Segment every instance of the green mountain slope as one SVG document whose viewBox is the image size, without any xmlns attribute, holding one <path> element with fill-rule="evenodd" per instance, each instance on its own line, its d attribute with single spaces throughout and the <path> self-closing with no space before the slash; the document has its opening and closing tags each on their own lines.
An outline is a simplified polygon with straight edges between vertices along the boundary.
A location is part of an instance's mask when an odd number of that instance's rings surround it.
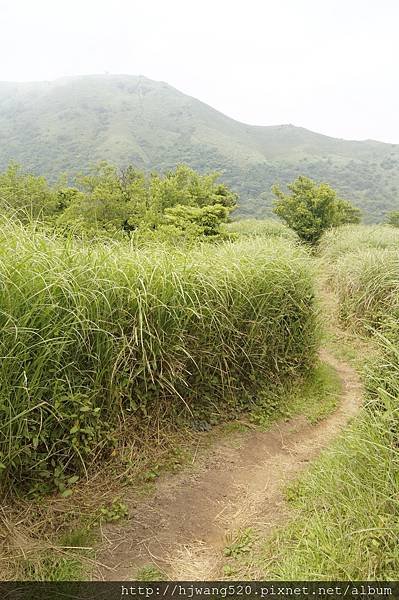
<svg viewBox="0 0 399 600">
<path fill-rule="evenodd" d="M 269 212 L 272 199 L 269 187 L 277 181 L 284 184 L 300 174 L 331 183 L 347 198 L 362 208 L 367 221 L 380 220 L 385 211 L 399 208 L 399 146 L 372 141 L 355 142 L 336 139 L 290 125 L 264 127 L 247 125 L 233 120 L 203 103 L 182 93 L 165 83 L 152 81 L 144 77 L 103 75 L 61 79 L 51 82 L 25 83 L 0 83 L 0 168 L 5 168 L 11 159 L 36 172 L 54 178 L 63 172 L 75 173 L 86 169 L 89 164 L 104 159 L 123 165 L 130 163 L 146 169 L 166 169 L 182 161 L 199 170 L 219 170 L 224 180 L 234 186 L 241 196 L 241 215 L 261 216 Z"/>
</svg>

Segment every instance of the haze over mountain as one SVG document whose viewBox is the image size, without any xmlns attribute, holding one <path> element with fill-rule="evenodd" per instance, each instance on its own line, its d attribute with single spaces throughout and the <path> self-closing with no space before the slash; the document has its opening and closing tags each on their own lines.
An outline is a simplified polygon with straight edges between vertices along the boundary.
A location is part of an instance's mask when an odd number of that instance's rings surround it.
<svg viewBox="0 0 399 600">
<path fill-rule="evenodd" d="M 5 168 L 10 161 L 17 161 L 27 169 L 54 179 L 63 171 L 72 174 L 86 170 L 89 165 L 104 159 L 122 166 L 130 163 L 145 169 L 164 170 L 182 162 L 202 171 L 216 170 L 240 195 L 240 214 L 248 216 L 263 216 L 269 214 L 272 198 L 270 187 L 275 182 L 286 183 L 301 174 L 326 182 L 337 188 L 344 197 L 363 209 L 365 221 L 382 220 L 384 212 L 399 208 L 399 146 L 375 141 L 348 141 L 329 137 L 292 125 L 270 126 L 253 126 L 235 121 L 201 102 L 180 92 L 166 83 L 153 81 L 141 76 L 113 75 L 95 75 L 74 78 L 65 78 L 50 82 L 20 83 L 0 82 L 0 168 Z"/>
</svg>

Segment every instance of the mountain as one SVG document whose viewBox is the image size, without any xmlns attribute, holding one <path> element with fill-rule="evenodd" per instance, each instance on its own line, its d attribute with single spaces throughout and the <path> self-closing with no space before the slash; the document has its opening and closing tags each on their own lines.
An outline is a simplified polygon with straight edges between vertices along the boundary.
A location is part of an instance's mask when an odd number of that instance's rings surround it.
<svg viewBox="0 0 399 600">
<path fill-rule="evenodd" d="M 345 197 L 363 209 L 366 221 L 371 222 L 382 219 L 384 211 L 399 209 L 399 146 L 373 141 L 347 141 L 326 136 L 292 125 L 270 126 L 252 126 L 234 120 L 163 82 L 153 81 L 141 76 L 109 75 L 64 78 L 50 82 L 18 83 L 0 82 L 0 170 L 11 161 L 19 162 L 26 168 L 54 179 L 62 172 L 74 173 L 83 171 L 92 163 L 105 159 L 122 166 L 131 163 L 141 168 L 164 170 L 182 162 L 200 170 L 219 170 L 225 181 L 240 193 L 240 214 L 247 216 L 263 216 L 269 213 L 272 200 L 271 185 L 276 182 L 285 183 L 302 174 L 330 183 Z"/>
</svg>

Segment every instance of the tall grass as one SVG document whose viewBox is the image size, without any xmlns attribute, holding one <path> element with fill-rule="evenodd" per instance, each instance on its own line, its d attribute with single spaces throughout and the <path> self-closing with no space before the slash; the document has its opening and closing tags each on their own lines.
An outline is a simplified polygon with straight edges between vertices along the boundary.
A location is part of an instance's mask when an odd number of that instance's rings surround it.
<svg viewBox="0 0 399 600">
<path fill-rule="evenodd" d="M 346 225 L 327 231 L 323 236 L 319 245 L 320 254 L 325 260 L 326 264 L 333 264 L 338 258 L 351 252 L 357 252 L 361 250 L 367 250 L 376 249 L 380 250 L 389 249 L 399 249 L 399 229 L 388 225 Z"/>
<path fill-rule="evenodd" d="M 399 491 L 398 406 L 399 392 L 397 363 L 395 367 L 395 394 L 390 396 L 379 389 L 384 386 L 384 379 L 374 379 L 369 394 L 368 403 L 357 420 L 315 464 L 307 475 L 288 494 L 297 513 L 295 520 L 264 547 L 260 557 L 260 566 L 263 578 L 289 580 L 319 579 L 334 580 L 385 580 L 396 579 L 399 572 Z M 390 375 L 385 370 L 385 377 Z"/>
<path fill-rule="evenodd" d="M 339 294 L 340 310 L 346 324 L 355 324 L 371 334 L 374 346 L 372 360 L 360 355 L 365 389 L 365 404 L 357 420 L 316 463 L 307 475 L 289 491 L 289 496 L 298 512 L 295 520 L 264 546 L 260 564 L 263 578 L 295 579 L 396 580 L 399 572 L 399 285 L 399 248 L 397 241 L 398 233 L 389 227 L 348 227 L 326 234 L 322 244 L 323 255 L 334 263 L 331 270 L 331 281 Z M 356 244 L 363 248 L 356 251 Z"/>
<path fill-rule="evenodd" d="M 399 296 L 399 229 L 386 225 L 365 226 L 361 225 L 352 225 L 337 228 L 326 233 L 321 240 L 319 250 L 329 284 L 338 295 L 340 316 L 345 325 L 363 332 L 382 325 L 386 317 L 396 307 Z"/>
<path fill-rule="evenodd" d="M 249 393 L 267 382 L 294 376 L 312 364 L 316 343 L 312 273 L 306 254 L 283 241 L 249 240 L 212 247 L 203 246 L 188 252 L 168 251 L 156 246 L 138 252 L 126 243 L 88 244 L 58 238 L 54 235 L 4 222 L 0 228 L 0 323 L 2 334 L 0 341 L 0 458 L 3 487 L 18 484 L 30 489 L 58 486 L 63 492 L 89 464 L 111 450 L 116 442 L 115 433 L 122 423 L 148 422 L 196 416 L 215 408 L 242 405 L 251 400 Z"/>
<path fill-rule="evenodd" d="M 383 324 L 387 316 L 393 312 L 398 305 L 399 299 L 399 246 L 397 250 L 384 250 L 374 249 L 348 253 L 339 258 L 332 269 L 331 282 L 338 295 L 340 315 L 345 324 L 359 330 L 378 327 Z"/>
<path fill-rule="evenodd" d="M 226 228 L 229 233 L 235 233 L 239 235 L 239 237 L 271 237 L 284 238 L 293 242 L 298 242 L 299 239 L 295 232 L 282 223 L 271 219 L 267 220 L 247 219 L 244 219 L 227 224 Z"/>
</svg>

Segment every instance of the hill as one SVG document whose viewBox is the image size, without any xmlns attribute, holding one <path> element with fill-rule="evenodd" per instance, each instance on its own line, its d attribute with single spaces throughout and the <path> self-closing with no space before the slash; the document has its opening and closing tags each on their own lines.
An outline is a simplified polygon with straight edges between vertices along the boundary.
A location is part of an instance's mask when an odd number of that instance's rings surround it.
<svg viewBox="0 0 399 600">
<path fill-rule="evenodd" d="M 373 141 L 348 141 L 329 137 L 292 125 L 270 126 L 251 126 L 234 120 L 163 82 L 156 82 L 143 77 L 120 75 L 92 76 L 65 78 L 50 82 L 22 83 L 0 82 L 0 168 L 5 168 L 12 159 L 25 167 L 54 179 L 62 172 L 75 173 L 86 169 L 88 165 L 103 159 L 122 165 L 130 163 L 145 169 L 167 169 L 182 161 L 199 170 L 219 170 L 224 180 L 235 188 L 241 196 L 240 214 L 247 216 L 267 216 L 272 200 L 270 186 L 277 181 L 284 184 L 300 174 L 331 183 L 347 199 L 363 209 L 366 221 L 373 222 L 381 219 L 386 211 L 399 208 L 399 146 Z"/>
</svg>

